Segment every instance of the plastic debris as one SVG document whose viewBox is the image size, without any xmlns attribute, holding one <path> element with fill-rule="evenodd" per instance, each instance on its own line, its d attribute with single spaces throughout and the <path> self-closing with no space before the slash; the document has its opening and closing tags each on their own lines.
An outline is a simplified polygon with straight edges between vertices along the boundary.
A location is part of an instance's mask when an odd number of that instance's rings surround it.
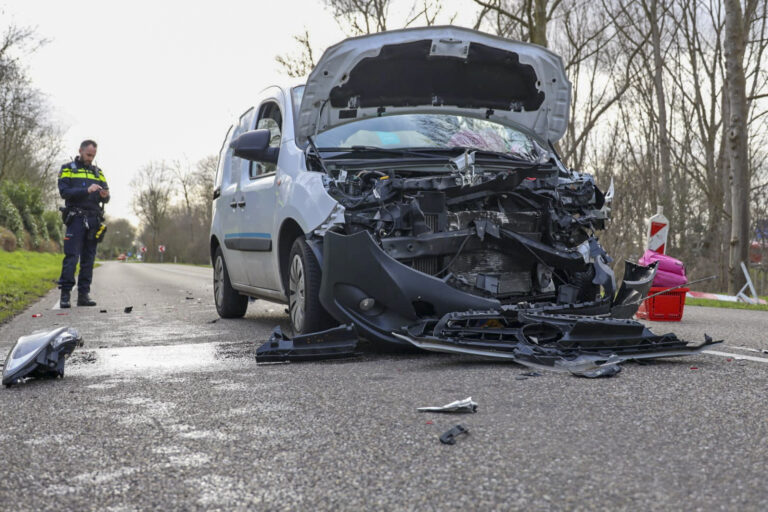
<svg viewBox="0 0 768 512">
<path fill-rule="evenodd" d="M 352 356 L 356 350 L 358 337 L 356 330 L 350 325 L 343 325 L 329 330 L 310 334 L 297 336 L 292 339 L 284 335 L 280 327 L 276 326 L 269 340 L 258 348 L 256 354 L 257 363 L 268 362 L 314 360 L 340 358 Z"/>
<path fill-rule="evenodd" d="M 103 313 L 107 313 L 107 310 L 106 309 L 102 309 L 98 312 Z"/>
<path fill-rule="evenodd" d="M 26 336 L 20 337 L 14 345 L 6 359 L 2 375 L 2 384 L 8 387 L 27 377 L 49 378 L 64 377 L 64 360 L 74 351 L 75 347 L 82 345 L 82 339 L 74 328 L 61 327 L 50 331 L 38 331 Z"/>
<path fill-rule="evenodd" d="M 452 445 L 456 443 L 456 438 L 461 435 L 469 435 L 469 430 L 465 427 L 461 425 L 456 425 L 446 432 L 441 435 L 439 439 L 441 443 L 446 444 Z"/>
<path fill-rule="evenodd" d="M 128 306 L 124 308 L 124 313 L 131 313 L 133 308 L 133 306 Z"/>
<path fill-rule="evenodd" d="M 435 407 L 424 407 L 418 408 L 418 412 L 430 412 L 453 413 L 476 413 L 477 411 L 478 404 L 473 401 L 471 397 L 469 397 L 462 400 L 452 402 L 443 406 Z"/>
<path fill-rule="evenodd" d="M 34 313 L 36 314 L 32 314 L 33 319 L 34 318 L 38 318 L 44 316 L 40 313 Z"/>
</svg>

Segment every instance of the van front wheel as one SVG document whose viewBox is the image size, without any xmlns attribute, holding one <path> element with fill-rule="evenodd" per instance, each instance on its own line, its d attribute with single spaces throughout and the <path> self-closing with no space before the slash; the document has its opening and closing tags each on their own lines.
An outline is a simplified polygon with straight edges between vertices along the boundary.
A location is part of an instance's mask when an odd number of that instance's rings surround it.
<svg viewBox="0 0 768 512">
<path fill-rule="evenodd" d="M 321 269 L 312 251 L 302 235 L 301 236 L 294 241 L 288 260 L 288 289 L 289 311 L 292 325 L 296 334 L 305 334 L 324 330 L 329 328 L 336 323 L 320 304 L 319 294 L 321 279 Z"/>
<path fill-rule="evenodd" d="M 248 297 L 240 294 L 232 287 L 221 248 L 216 249 L 214 260 L 214 295 L 216 308 L 220 317 L 225 318 L 239 318 L 244 316 L 248 306 Z"/>
</svg>

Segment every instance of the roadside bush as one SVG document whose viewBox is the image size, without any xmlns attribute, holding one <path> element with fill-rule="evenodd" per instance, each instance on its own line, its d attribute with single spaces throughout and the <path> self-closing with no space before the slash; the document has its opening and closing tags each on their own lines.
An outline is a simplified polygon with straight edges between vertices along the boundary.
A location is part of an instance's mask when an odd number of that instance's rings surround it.
<svg viewBox="0 0 768 512">
<path fill-rule="evenodd" d="M 24 182 L 14 182 L 6 181 L 2 183 L 2 190 L 14 204 L 19 212 L 29 211 L 34 216 L 41 216 L 44 210 L 44 205 L 41 189 Z"/>
<path fill-rule="evenodd" d="M 22 243 L 24 227 L 22 218 L 18 210 L 9 197 L 0 189 L 0 226 L 6 228 L 14 234 L 18 244 Z"/>
<path fill-rule="evenodd" d="M 57 253 L 60 252 L 60 245 L 54 241 L 50 239 L 44 241 L 38 249 L 41 252 Z"/>
<path fill-rule="evenodd" d="M 14 251 L 17 246 L 17 242 L 16 237 L 13 232 L 3 227 L 0 227 L 0 248 L 5 251 L 10 252 Z"/>
<path fill-rule="evenodd" d="M 62 228 L 63 226 L 59 212 L 53 211 L 47 211 L 43 213 L 43 217 L 49 238 L 60 246 L 63 241 L 63 233 Z"/>
<path fill-rule="evenodd" d="M 24 227 L 29 234 L 31 239 L 32 248 L 36 249 L 40 247 L 44 239 L 40 237 L 40 230 L 36 218 L 32 215 L 30 211 L 26 209 L 22 211 L 22 216 Z"/>
</svg>

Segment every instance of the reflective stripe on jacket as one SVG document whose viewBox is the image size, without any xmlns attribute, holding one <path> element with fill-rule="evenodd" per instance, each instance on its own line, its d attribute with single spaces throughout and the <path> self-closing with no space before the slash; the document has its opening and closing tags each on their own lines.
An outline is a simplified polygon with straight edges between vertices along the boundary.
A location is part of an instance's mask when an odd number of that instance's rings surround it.
<svg viewBox="0 0 768 512">
<path fill-rule="evenodd" d="M 97 166 L 86 166 L 77 159 L 75 161 L 62 165 L 58 178 L 58 186 L 61 197 L 65 200 L 66 206 L 93 211 L 101 211 L 101 203 L 109 202 L 109 197 L 101 198 L 98 191 L 88 194 L 87 189 L 93 184 L 97 184 L 105 189 L 109 188 L 103 173 Z"/>
</svg>

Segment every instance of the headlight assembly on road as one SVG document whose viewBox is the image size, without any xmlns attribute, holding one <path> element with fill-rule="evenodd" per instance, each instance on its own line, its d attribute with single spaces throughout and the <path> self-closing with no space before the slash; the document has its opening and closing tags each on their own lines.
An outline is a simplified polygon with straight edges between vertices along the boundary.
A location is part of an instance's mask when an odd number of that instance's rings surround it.
<svg viewBox="0 0 768 512">
<path fill-rule="evenodd" d="M 9 387 L 27 377 L 50 378 L 63 377 L 65 359 L 74 351 L 75 347 L 82 344 L 82 339 L 74 328 L 63 327 L 48 331 L 38 331 L 29 335 L 20 337 L 12 348 L 6 359 L 2 375 L 2 384 Z"/>
</svg>

